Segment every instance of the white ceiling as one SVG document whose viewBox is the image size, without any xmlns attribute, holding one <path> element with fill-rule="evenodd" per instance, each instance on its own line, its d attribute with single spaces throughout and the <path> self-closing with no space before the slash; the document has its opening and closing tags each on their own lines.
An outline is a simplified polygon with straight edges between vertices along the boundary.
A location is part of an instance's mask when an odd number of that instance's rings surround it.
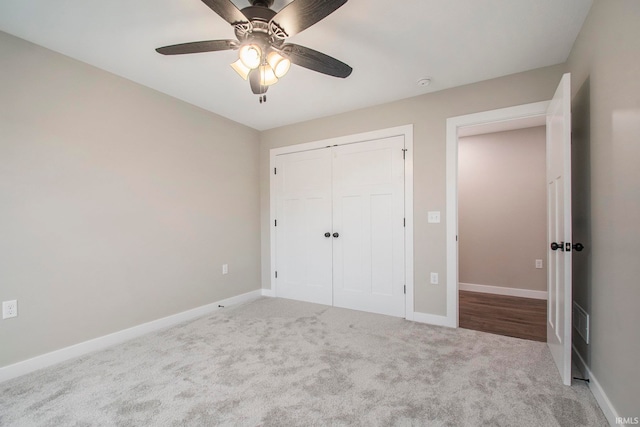
<svg viewBox="0 0 640 427">
<path fill-rule="evenodd" d="M 425 93 L 564 62 L 592 4 L 591 0 L 350 0 L 330 16 L 289 40 L 335 57 L 355 68 L 348 79 L 329 77 L 294 65 L 286 76 L 267 93 L 268 102 L 261 105 L 248 86 L 228 65 L 237 58 L 237 52 L 231 51 L 164 57 L 155 52 L 155 47 L 192 41 L 235 38 L 232 27 L 199 0 L 1 0 L 0 5 L 0 30 L 22 38 L 150 87 L 256 129 L 262 130 L 419 95 Z M 432 76 L 431 86 L 417 86 L 417 79 Z M 280 10 L 290 0 L 275 0 L 273 10 Z M 240 9 L 249 5 L 248 0 L 232 0 Z"/>
</svg>

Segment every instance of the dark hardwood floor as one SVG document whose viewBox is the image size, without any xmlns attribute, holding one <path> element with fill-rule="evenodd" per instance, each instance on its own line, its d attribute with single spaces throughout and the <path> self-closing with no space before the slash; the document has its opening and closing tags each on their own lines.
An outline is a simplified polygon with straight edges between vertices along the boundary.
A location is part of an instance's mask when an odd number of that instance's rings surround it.
<svg viewBox="0 0 640 427">
<path fill-rule="evenodd" d="M 525 339 L 545 342 L 547 328 L 546 323 L 547 301 L 543 300 L 465 291 L 459 291 L 459 327 Z"/>
</svg>

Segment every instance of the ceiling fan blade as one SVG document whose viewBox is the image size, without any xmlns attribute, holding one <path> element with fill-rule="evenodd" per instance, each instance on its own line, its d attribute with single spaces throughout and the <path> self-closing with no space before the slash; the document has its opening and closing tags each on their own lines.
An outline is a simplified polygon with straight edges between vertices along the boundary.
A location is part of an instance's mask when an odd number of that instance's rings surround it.
<svg viewBox="0 0 640 427">
<path fill-rule="evenodd" d="M 244 14 L 229 0 L 202 0 L 205 4 L 215 12 L 226 21 L 232 25 L 242 22 L 248 22 L 248 20 Z"/>
<path fill-rule="evenodd" d="M 290 37 L 302 31 L 323 19 L 332 13 L 348 1 L 346 0 L 327 0 L 323 1 L 313 0 L 294 0 L 281 10 L 272 18 L 271 23 L 275 23 L 279 28 L 285 32 L 286 37 Z"/>
<path fill-rule="evenodd" d="M 192 42 L 161 47 L 156 49 L 157 52 L 164 55 L 169 55 L 188 54 L 206 52 L 219 51 L 237 49 L 239 44 L 236 40 L 213 40 L 209 41 L 204 41 Z"/>
<path fill-rule="evenodd" d="M 292 63 L 311 70 L 321 73 L 336 77 L 345 78 L 349 76 L 353 70 L 350 66 L 332 57 L 304 46 L 293 44 L 285 44 L 282 48 L 283 53 Z"/>
</svg>

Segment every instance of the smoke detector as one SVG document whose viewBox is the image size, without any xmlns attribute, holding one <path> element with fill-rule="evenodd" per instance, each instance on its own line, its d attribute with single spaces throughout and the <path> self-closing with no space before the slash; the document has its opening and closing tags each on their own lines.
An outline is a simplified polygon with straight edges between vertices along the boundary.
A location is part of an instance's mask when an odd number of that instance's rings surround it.
<svg viewBox="0 0 640 427">
<path fill-rule="evenodd" d="M 420 78 L 417 82 L 418 86 L 425 87 L 430 85 L 431 83 L 431 78 L 429 77 L 423 77 L 425 78 Z"/>
</svg>

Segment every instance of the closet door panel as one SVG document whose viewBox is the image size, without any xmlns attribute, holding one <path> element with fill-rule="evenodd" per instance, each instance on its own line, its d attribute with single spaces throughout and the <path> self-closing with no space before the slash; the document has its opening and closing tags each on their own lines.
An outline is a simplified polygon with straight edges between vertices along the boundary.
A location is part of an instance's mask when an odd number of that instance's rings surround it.
<svg viewBox="0 0 640 427">
<path fill-rule="evenodd" d="M 276 270 L 278 274 L 276 281 L 276 296 L 281 297 L 332 305 L 332 237 L 325 237 L 325 233 L 331 232 L 332 209 L 331 190 L 331 152 L 325 149 L 279 156 L 276 161 L 277 172 L 276 177 L 277 198 L 276 203 Z"/>
<path fill-rule="evenodd" d="M 401 136 L 343 146 L 333 147 L 333 230 L 340 234 L 333 242 L 333 299 L 336 306 L 403 317 L 405 313 L 404 272 L 404 168 L 403 154 L 404 141 Z"/>
<path fill-rule="evenodd" d="M 393 263 L 394 259 L 393 234 L 393 198 L 390 194 L 371 195 L 371 222 L 373 225 L 371 229 L 371 263 L 372 267 L 371 282 L 371 293 L 379 295 L 393 295 Z"/>
</svg>

